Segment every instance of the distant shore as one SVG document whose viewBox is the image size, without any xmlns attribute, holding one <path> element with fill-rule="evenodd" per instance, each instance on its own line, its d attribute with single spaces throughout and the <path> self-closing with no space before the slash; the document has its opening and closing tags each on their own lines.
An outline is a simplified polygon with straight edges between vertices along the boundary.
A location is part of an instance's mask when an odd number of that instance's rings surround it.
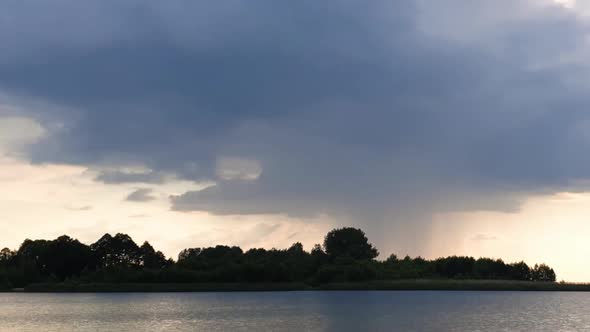
<svg viewBox="0 0 590 332">
<path fill-rule="evenodd" d="M 114 236 L 107 233 L 94 243 L 88 245 L 66 235 L 50 240 L 24 240 L 18 250 L 0 249 L 0 288 L 14 292 L 142 292 L 213 291 L 276 291 L 311 290 L 578 290 L 590 287 L 577 285 L 555 285 L 556 275 L 554 269 L 543 263 L 530 266 L 523 261 L 508 263 L 498 258 L 463 256 L 451 256 L 432 259 L 406 256 L 399 258 L 394 254 L 378 260 L 379 252 L 369 241 L 363 230 L 351 227 L 335 228 L 327 233 L 322 244 L 317 244 L 309 251 L 305 251 L 302 243 L 296 242 L 286 249 L 249 248 L 246 252 L 237 246 L 219 245 L 212 247 L 196 247 L 183 249 L 176 260 L 167 257 L 146 241 L 140 247 L 128 234 L 118 233 Z"/>
<path fill-rule="evenodd" d="M 57 293 L 62 292 L 66 293 L 87 292 L 227 292 L 280 291 L 311 291 L 316 290 L 335 291 L 384 290 L 391 291 L 431 290 L 450 291 L 590 291 L 590 284 L 543 282 L 513 281 L 509 280 L 437 280 L 419 279 L 415 280 L 376 281 L 341 283 L 330 283 L 318 285 L 310 285 L 303 283 L 83 283 L 79 284 L 73 283 L 48 283 L 32 284 L 22 289 L 4 290 L 8 292 L 40 292 Z"/>
</svg>

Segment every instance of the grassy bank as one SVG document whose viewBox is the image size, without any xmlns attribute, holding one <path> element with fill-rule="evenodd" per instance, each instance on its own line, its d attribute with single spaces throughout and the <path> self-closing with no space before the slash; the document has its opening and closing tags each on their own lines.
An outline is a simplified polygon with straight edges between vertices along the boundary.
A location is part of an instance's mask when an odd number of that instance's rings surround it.
<svg viewBox="0 0 590 332">
<path fill-rule="evenodd" d="M 313 290 L 348 290 L 352 291 L 359 290 L 437 290 L 462 291 L 466 290 L 479 291 L 590 291 L 590 284 L 553 283 L 549 282 L 531 282 L 500 280 L 396 280 L 392 281 L 375 281 L 351 283 L 330 283 L 313 286 L 302 283 L 162 283 L 158 284 L 140 283 L 111 284 L 107 283 L 87 283 L 83 284 L 65 283 L 34 284 L 25 288 L 24 292 L 221 292 L 244 291 L 290 291 Z"/>
<path fill-rule="evenodd" d="M 461 291 L 590 291 L 590 284 L 557 283 L 553 282 L 535 282 L 523 281 L 501 280 L 434 280 L 420 279 L 418 280 L 372 281 L 360 283 L 335 283 L 320 285 L 317 289 L 326 290 L 428 290 Z"/>
<path fill-rule="evenodd" d="M 223 292 L 246 291 L 286 291 L 305 290 L 310 287 L 302 283 L 86 283 L 82 284 L 66 283 L 44 283 L 42 284 L 32 284 L 24 289 L 25 292 Z"/>
</svg>

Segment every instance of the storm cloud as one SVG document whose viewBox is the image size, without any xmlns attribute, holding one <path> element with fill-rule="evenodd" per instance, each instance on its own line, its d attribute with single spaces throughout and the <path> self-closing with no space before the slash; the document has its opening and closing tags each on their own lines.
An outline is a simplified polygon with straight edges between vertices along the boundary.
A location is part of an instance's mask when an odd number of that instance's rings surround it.
<svg viewBox="0 0 590 332">
<path fill-rule="evenodd" d="M 131 182 L 160 183 L 171 177 L 213 185 L 171 197 L 171 209 L 183 211 L 206 211 L 216 214 L 284 214 L 303 217 L 325 214 L 362 224 L 415 222 L 437 212 L 473 209 L 514 211 L 528 194 L 587 189 L 582 183 L 590 178 L 588 70 L 588 24 L 582 17 L 549 1 L 370 1 L 299 1 L 215 2 L 97 1 L 82 5 L 72 0 L 12 2 L 0 13 L 0 41 L 7 52 L 0 53 L 0 90 L 6 102 L 20 105 L 22 115 L 39 120 L 49 131 L 44 139 L 28 147 L 28 157 L 35 163 L 67 163 L 105 170 L 95 179 L 112 184 Z M 18 104 L 23 99 L 39 101 L 38 108 Z M 140 166 L 148 172 L 126 173 L 125 168 Z"/>
</svg>

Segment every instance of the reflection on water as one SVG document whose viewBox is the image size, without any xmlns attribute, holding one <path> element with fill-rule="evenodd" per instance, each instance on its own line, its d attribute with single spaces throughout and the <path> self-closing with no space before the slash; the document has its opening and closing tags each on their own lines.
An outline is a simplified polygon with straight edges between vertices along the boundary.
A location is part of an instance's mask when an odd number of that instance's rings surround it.
<svg viewBox="0 0 590 332">
<path fill-rule="evenodd" d="M 493 292 L 276 292 L 254 293 L 153 293 L 131 294 L 0 294 L 0 332 L 22 331 L 43 331 L 47 332 L 68 331 L 577 331 L 590 330 L 590 293 Z"/>
</svg>

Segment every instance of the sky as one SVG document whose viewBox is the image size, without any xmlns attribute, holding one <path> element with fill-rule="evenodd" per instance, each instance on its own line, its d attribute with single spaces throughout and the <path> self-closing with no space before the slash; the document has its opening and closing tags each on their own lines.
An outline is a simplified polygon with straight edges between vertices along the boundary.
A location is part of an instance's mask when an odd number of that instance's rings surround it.
<svg viewBox="0 0 590 332">
<path fill-rule="evenodd" d="M 183 248 L 228 244 L 249 247 L 284 248 L 299 240 L 308 250 L 332 228 L 346 226 L 361 227 L 385 258 L 391 253 L 431 258 L 455 254 L 548 264 L 556 269 L 558 279 L 590 282 L 589 245 L 590 181 L 590 0 L 563 0 L 331 1 L 234 0 L 221 2 L 126 0 L 5 1 L 0 12 L 0 247 L 17 248 L 25 238 L 54 238 L 65 233 L 89 244 L 105 233 L 125 232 L 139 242 L 146 240 L 172 258 Z"/>
</svg>

